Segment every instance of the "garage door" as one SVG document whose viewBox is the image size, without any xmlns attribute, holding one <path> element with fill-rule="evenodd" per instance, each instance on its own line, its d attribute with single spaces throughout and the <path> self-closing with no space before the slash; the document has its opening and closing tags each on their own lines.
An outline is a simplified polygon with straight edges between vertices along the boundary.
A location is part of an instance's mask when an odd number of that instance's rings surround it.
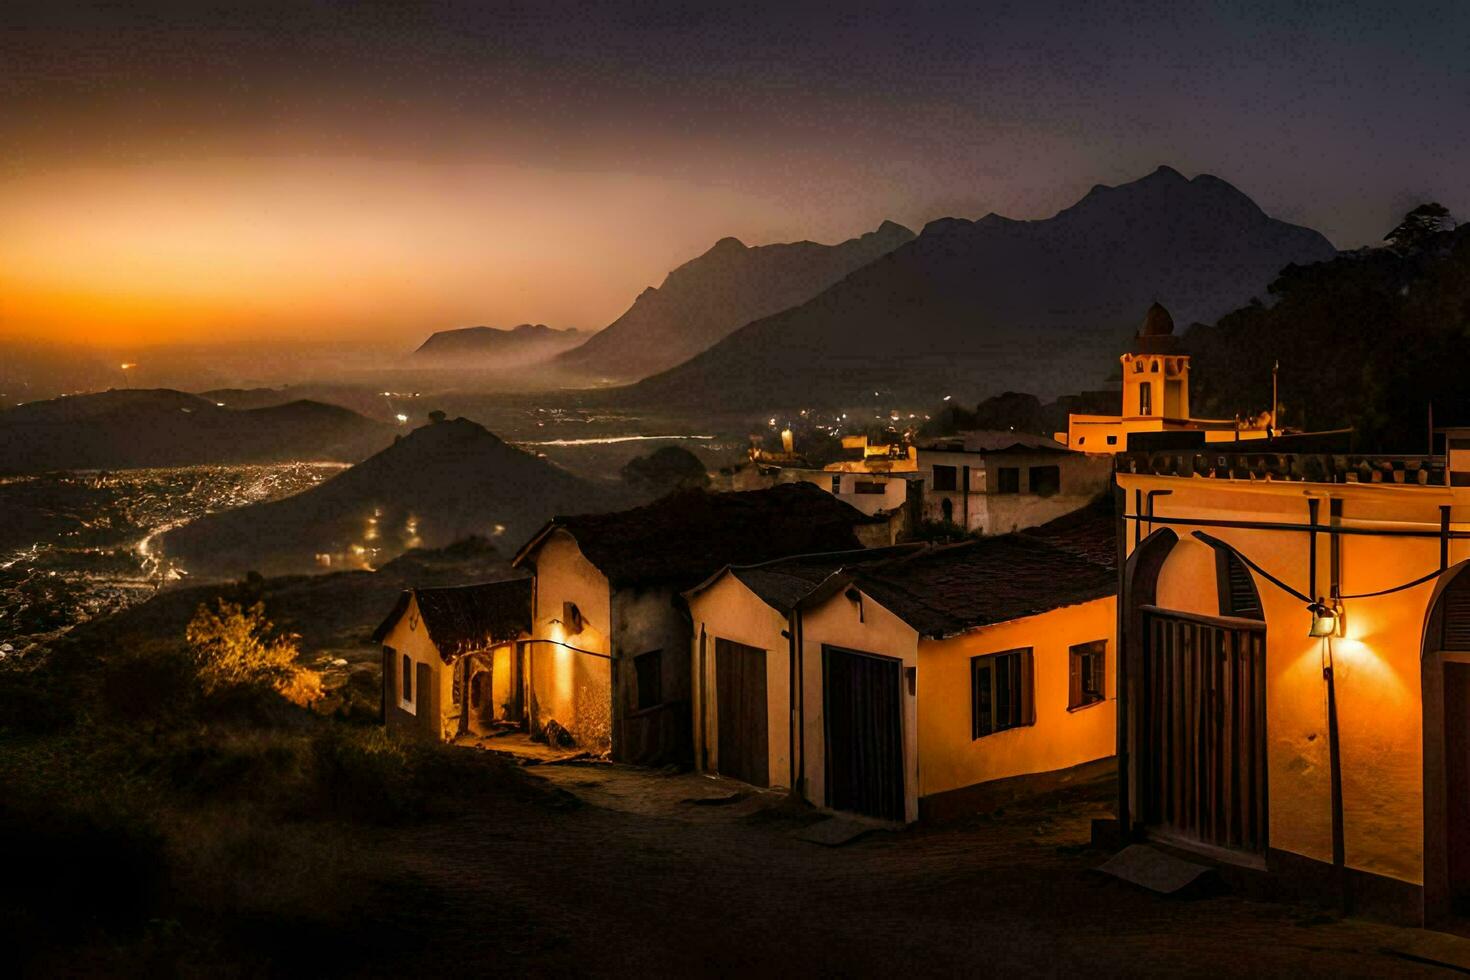
<svg viewBox="0 0 1470 980">
<path fill-rule="evenodd" d="M 902 727 L 901 660 L 825 646 L 823 652 L 826 779 L 826 802 L 831 808 L 899 821 L 904 819 L 904 784 Z"/>
</svg>

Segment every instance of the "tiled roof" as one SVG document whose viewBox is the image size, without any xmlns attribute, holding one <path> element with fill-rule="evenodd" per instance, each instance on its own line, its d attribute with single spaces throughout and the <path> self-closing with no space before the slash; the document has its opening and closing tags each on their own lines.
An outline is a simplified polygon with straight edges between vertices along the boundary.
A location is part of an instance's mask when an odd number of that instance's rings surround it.
<svg viewBox="0 0 1470 980">
<path fill-rule="evenodd" d="M 1118 525 L 1110 495 L 1104 493 L 1087 506 L 1037 527 L 1023 530 L 1020 534 L 1038 539 L 1058 548 L 1078 555 L 1103 566 L 1117 570 Z"/>
<path fill-rule="evenodd" d="M 445 663 L 451 662 L 461 655 L 515 639 L 531 628 L 532 579 L 526 577 L 512 580 L 465 586 L 408 590 L 402 593 L 394 609 L 373 634 L 373 642 L 381 642 L 393 628 L 407 609 L 410 597 L 416 597 L 422 623 Z"/>
<path fill-rule="evenodd" d="M 1116 594 L 1116 571 L 1107 565 L 1087 558 L 1079 549 L 1065 549 L 1034 535 L 1012 534 L 933 549 L 859 571 L 851 577 L 858 588 L 924 635 L 942 639 L 985 625 L 1017 619 Z"/>
<path fill-rule="evenodd" d="M 788 613 L 804 598 L 830 576 L 839 572 L 893 559 L 923 549 L 924 544 L 908 544 L 884 548 L 813 555 L 800 555 L 754 566 L 735 566 L 727 569 L 764 602 L 783 614 Z"/>
<path fill-rule="evenodd" d="M 1049 437 L 1007 430 L 972 430 L 945 437 L 934 437 L 920 442 L 920 450 L 946 452 L 991 453 L 1024 452 L 1067 452 L 1067 448 Z"/>
<path fill-rule="evenodd" d="M 797 482 L 754 491 L 715 493 L 699 490 L 682 491 L 645 506 L 619 512 L 554 518 L 516 557 L 522 563 L 550 531 L 560 528 L 573 535 L 583 555 L 615 585 L 667 584 L 683 590 L 698 584 L 725 565 L 751 565 L 790 555 L 856 550 L 862 546 L 855 534 L 856 526 L 885 522 L 883 517 L 869 517 L 811 483 Z"/>
</svg>

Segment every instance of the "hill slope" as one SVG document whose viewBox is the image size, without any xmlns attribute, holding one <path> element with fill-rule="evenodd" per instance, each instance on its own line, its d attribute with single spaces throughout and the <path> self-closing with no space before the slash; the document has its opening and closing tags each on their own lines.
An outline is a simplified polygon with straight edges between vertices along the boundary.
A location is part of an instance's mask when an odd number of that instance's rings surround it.
<svg viewBox="0 0 1470 980">
<path fill-rule="evenodd" d="M 0 412 L 0 472 L 38 472 L 57 469 L 127 468 L 222 463 L 257 463 L 305 459 L 355 462 L 386 446 L 394 436 L 392 428 L 341 407 L 303 400 L 258 409 L 238 410 L 219 406 L 215 402 L 171 389 L 125 389 L 30 403 Z"/>
<path fill-rule="evenodd" d="M 442 366 L 458 368 L 477 367 L 499 368 L 531 363 L 546 359 L 574 347 L 586 339 L 586 335 L 574 329 L 555 329 L 542 324 L 525 323 L 509 329 L 480 326 L 440 331 L 430 336 L 412 355 L 412 362 L 417 365 Z"/>
<path fill-rule="evenodd" d="M 930 223 L 916 239 L 866 266 L 802 305 L 746 325 L 701 355 L 620 393 L 636 402 L 667 405 L 709 404 L 744 409 L 855 404 L 881 390 L 884 408 L 903 398 L 934 400 L 937 392 L 977 397 L 1012 388 L 1047 396 L 1094 386 L 1115 359 L 1120 344 L 1153 301 L 1163 301 L 1181 322 L 1213 320 L 1259 295 L 1284 266 L 1334 258 L 1334 247 L 1315 231 L 1272 219 L 1229 183 L 1205 174 L 1190 180 L 1165 167 L 1144 178 L 1118 187 L 1096 187 L 1076 204 L 1047 220 L 1015 221 L 992 214 L 977 221 L 947 218 Z"/>
<path fill-rule="evenodd" d="M 412 547 L 438 548 L 473 534 L 515 547 L 552 514 L 616 505 L 617 492 L 595 486 L 506 443 L 474 422 L 458 419 L 418 428 L 386 449 L 328 481 L 292 497 L 213 514 L 164 535 L 158 540 L 163 553 L 197 576 L 239 575 L 250 569 L 269 574 L 357 565 L 377 565 Z M 319 565 L 316 555 L 332 555 L 330 565 Z"/>
<path fill-rule="evenodd" d="M 885 221 L 874 231 L 836 245 L 824 245 L 808 241 L 749 247 L 733 237 L 720 240 L 707 252 L 671 271 L 660 286 L 647 288 L 628 311 L 581 346 L 557 357 L 557 366 L 596 379 L 635 380 L 673 366 L 701 352 L 746 323 L 806 301 L 853 271 L 913 239 L 913 233 L 896 223 Z"/>
</svg>

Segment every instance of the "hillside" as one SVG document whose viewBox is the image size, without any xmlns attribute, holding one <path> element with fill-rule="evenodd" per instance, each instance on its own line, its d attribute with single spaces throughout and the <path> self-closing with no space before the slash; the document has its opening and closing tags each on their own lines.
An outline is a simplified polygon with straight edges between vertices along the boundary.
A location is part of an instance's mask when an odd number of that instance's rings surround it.
<svg viewBox="0 0 1470 980">
<path fill-rule="evenodd" d="M 546 359 L 576 346 L 586 339 L 586 335 L 574 329 L 555 329 L 542 324 L 525 323 L 509 329 L 480 326 L 440 331 L 430 336 L 412 355 L 412 364 L 458 368 L 502 368 L 532 363 Z"/>
<path fill-rule="evenodd" d="M 393 428 L 337 406 L 301 400 L 264 408 L 241 410 L 219 406 L 213 401 L 170 389 L 123 389 L 30 403 L 0 412 L 0 472 L 21 473 L 63 469 L 114 469 L 161 466 L 313 460 L 357 462 L 388 444 L 393 436 Z"/>
<path fill-rule="evenodd" d="M 267 574 L 378 565 L 414 547 L 438 548 L 471 535 L 481 535 L 509 552 L 554 513 L 573 513 L 618 506 L 620 490 L 593 485 L 508 444 L 472 421 L 457 419 L 418 428 L 379 453 L 319 485 L 289 498 L 212 514 L 160 537 L 161 551 L 197 577 L 237 576 L 251 569 Z M 319 562 L 317 555 L 331 556 L 328 563 Z"/>
<path fill-rule="evenodd" d="M 1285 266 L 1332 259 L 1337 252 L 1320 233 L 1269 218 L 1248 197 L 1224 181 L 1204 174 L 1189 180 L 1166 166 L 1137 181 L 1116 187 L 1097 186 L 1076 204 L 1045 220 L 1018 221 L 991 214 L 977 221 L 945 219 L 930 223 L 916 239 L 861 269 L 805 303 L 744 326 L 700 356 L 618 393 L 630 402 L 668 406 L 707 404 L 732 410 L 871 404 L 875 390 L 884 409 L 907 398 L 931 403 L 940 391 L 970 400 L 1011 388 L 1046 396 L 1095 387 L 1114 364 L 1120 345 L 1152 302 L 1163 301 L 1181 322 L 1212 321 L 1258 296 Z"/>
<path fill-rule="evenodd" d="M 836 245 L 824 245 L 808 241 L 750 247 L 734 238 L 723 238 L 707 252 L 671 271 L 660 286 L 645 289 L 628 311 L 581 346 L 557 357 L 557 366 L 595 380 L 635 380 L 673 366 L 710 347 L 746 323 L 802 303 L 854 271 L 913 239 L 913 233 L 896 223 L 885 221 L 874 231 Z"/>
</svg>

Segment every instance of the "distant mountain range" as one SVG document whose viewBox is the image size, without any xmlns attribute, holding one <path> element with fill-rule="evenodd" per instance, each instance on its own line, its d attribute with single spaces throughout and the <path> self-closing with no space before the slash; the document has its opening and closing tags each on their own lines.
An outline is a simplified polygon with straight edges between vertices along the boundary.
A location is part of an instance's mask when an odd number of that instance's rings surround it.
<svg viewBox="0 0 1470 980">
<path fill-rule="evenodd" d="M 430 336 L 412 355 L 413 364 L 436 364 L 447 367 L 460 368 L 484 367 L 503 368 L 544 360 L 576 346 L 584 341 L 587 335 L 575 329 L 555 329 L 542 324 L 525 323 L 509 329 L 480 326 L 440 331 Z"/>
<path fill-rule="evenodd" d="M 265 408 L 236 410 L 195 395 L 169 389 L 123 389 L 35 402 L 0 411 L 0 473 L 30 473 L 61 469 L 127 468 L 215 463 L 259 463 L 305 459 L 356 462 L 392 442 L 394 428 L 341 407 L 309 401 L 295 401 Z"/>
<path fill-rule="evenodd" d="M 807 241 L 751 247 L 730 236 L 719 241 L 705 253 L 671 271 L 659 287 L 645 289 L 621 317 L 574 349 L 558 356 L 555 367 L 596 380 L 635 380 L 676 365 L 710 347 L 746 323 L 805 302 L 845 276 L 914 239 L 911 230 L 887 220 L 874 231 L 832 246 Z"/>
<path fill-rule="evenodd" d="M 1271 218 L 1232 185 L 1208 174 L 1189 179 L 1163 166 L 1140 180 L 1115 187 L 1096 186 L 1076 204 L 1045 220 L 1018 221 L 991 214 L 977 221 L 949 218 L 930 223 L 918 237 L 875 260 L 801 304 L 748 323 L 690 361 L 608 396 L 635 404 L 741 410 L 874 404 L 874 408 L 951 393 L 973 399 L 1009 389 L 1031 391 L 1046 397 L 1096 386 L 1150 303 L 1161 300 L 1182 324 L 1214 320 L 1258 297 L 1285 266 L 1331 260 L 1337 252 L 1320 233 Z"/>
<path fill-rule="evenodd" d="M 327 570 L 356 562 L 377 565 L 415 547 L 439 548 L 470 535 L 484 536 L 510 552 L 553 514 L 617 508 L 623 502 L 619 487 L 595 485 L 508 444 L 474 422 L 458 419 L 419 427 L 380 452 L 327 481 L 295 496 L 209 515 L 160 537 L 161 551 L 197 576 L 238 576 L 251 569 L 267 574 Z M 316 555 L 332 556 L 330 565 L 319 564 Z"/>
</svg>

